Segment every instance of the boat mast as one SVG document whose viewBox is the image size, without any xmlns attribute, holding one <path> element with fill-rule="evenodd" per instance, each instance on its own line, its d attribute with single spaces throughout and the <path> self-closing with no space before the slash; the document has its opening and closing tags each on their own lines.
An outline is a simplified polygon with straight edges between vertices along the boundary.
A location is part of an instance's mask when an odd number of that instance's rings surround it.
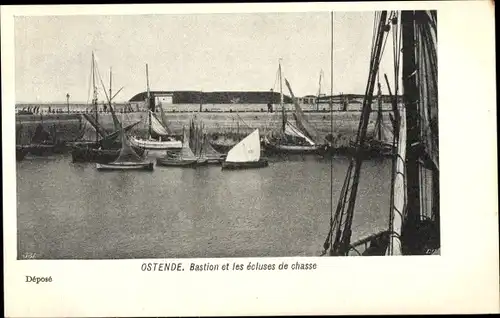
<svg viewBox="0 0 500 318">
<path fill-rule="evenodd" d="M 377 137 L 379 141 L 382 139 L 382 100 L 381 85 L 379 79 L 379 74 L 377 74 L 378 96 L 378 103 L 377 124 Z"/>
<path fill-rule="evenodd" d="M 360 173 L 362 162 L 362 158 L 360 155 L 366 137 L 369 118 L 372 108 L 371 106 L 380 59 L 386 27 L 386 23 L 387 11 L 383 11 L 379 14 L 375 14 L 380 18 L 372 45 L 372 52 L 370 62 L 370 70 L 364 98 L 362 112 L 357 133 L 355 155 L 351 158 L 350 163 L 334 216 L 331 220 L 330 232 L 324 245 L 326 254 L 327 247 L 330 246 L 330 255 L 333 256 L 347 255 L 350 249 L 351 229 L 354 213 L 356 199 L 360 177 Z"/>
<path fill-rule="evenodd" d="M 110 78 L 109 95 L 109 104 L 111 110 L 112 105 L 111 107 L 112 99 L 112 69 L 110 66 Z"/>
<path fill-rule="evenodd" d="M 92 78 L 93 96 L 93 101 L 95 112 L 95 117 L 96 125 L 98 125 L 98 114 L 97 95 L 97 90 L 95 82 L 95 61 L 94 52 L 92 52 L 92 71 L 91 69 L 92 74 Z M 96 144 L 98 141 L 98 130 L 96 126 Z"/>
<path fill-rule="evenodd" d="M 406 147 L 407 151 L 406 166 L 407 210 L 406 217 L 402 231 L 402 236 L 406 237 L 403 248 L 407 250 L 407 253 L 412 253 L 417 247 L 418 242 L 412 242 L 411 238 L 419 237 L 415 233 L 420 215 L 420 211 L 421 193 L 420 195 L 419 157 L 415 147 L 420 143 L 419 134 L 420 134 L 419 111 L 419 91 L 417 86 L 416 71 L 417 67 L 416 63 L 415 48 L 415 11 L 401 11 L 401 19 L 403 38 L 403 66 L 402 73 L 404 92 L 404 102 L 406 111 L 407 129 L 407 136 Z"/>
<path fill-rule="evenodd" d="M 319 87 L 318 94 L 316 100 L 316 109 L 318 112 L 319 108 L 319 101 L 321 94 L 321 84 L 322 80 L 323 70 L 320 71 L 319 82 Z"/>
<path fill-rule="evenodd" d="M 285 114 L 284 103 L 284 99 L 282 89 L 282 76 L 281 63 L 281 59 L 279 59 L 279 77 L 280 95 L 280 104 L 282 112 L 282 128 L 283 134 L 285 131 L 286 119 Z"/>
<path fill-rule="evenodd" d="M 151 120 L 152 122 L 151 113 L 151 108 L 150 101 L 151 103 L 150 96 L 149 78 L 148 73 L 148 64 L 146 64 L 146 71 L 147 89 L 147 100 L 148 118 L 148 139 L 152 138 L 151 137 Z"/>
<path fill-rule="evenodd" d="M 334 36 L 334 15 L 332 10 L 331 13 L 331 63 L 330 67 L 331 77 L 330 79 L 331 81 L 329 105 L 330 107 L 330 123 L 331 147 L 333 147 L 333 68 Z M 333 221 L 333 152 L 330 156 L 330 181 L 331 185 L 330 190 L 330 206 L 331 216 L 330 223 L 334 222 Z M 321 75 L 320 77 L 320 84 L 321 82 Z"/>
</svg>

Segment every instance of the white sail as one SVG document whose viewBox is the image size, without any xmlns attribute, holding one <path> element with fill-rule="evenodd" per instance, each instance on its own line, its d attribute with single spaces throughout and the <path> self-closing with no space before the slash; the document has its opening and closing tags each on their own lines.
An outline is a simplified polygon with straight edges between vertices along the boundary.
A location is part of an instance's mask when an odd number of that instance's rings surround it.
<svg viewBox="0 0 500 318">
<path fill-rule="evenodd" d="M 256 129 L 249 135 L 242 140 L 231 149 L 228 153 L 226 159 L 227 162 L 258 162 L 260 159 L 260 138 L 259 131 L 260 130 Z"/>
<path fill-rule="evenodd" d="M 184 133 L 184 138 L 182 147 L 181 154 L 182 159 L 187 160 L 197 159 L 190 147 L 189 139 L 188 137 L 187 130 L 185 130 Z"/>
<path fill-rule="evenodd" d="M 150 110 L 151 124 L 151 129 L 157 134 L 163 136 L 168 135 L 168 132 L 160 121 L 154 115 Z"/>
<path fill-rule="evenodd" d="M 302 138 L 306 140 L 310 145 L 315 145 L 315 144 L 311 139 L 306 136 L 297 128 L 288 122 L 285 125 L 285 134 L 288 135 Z"/>
</svg>

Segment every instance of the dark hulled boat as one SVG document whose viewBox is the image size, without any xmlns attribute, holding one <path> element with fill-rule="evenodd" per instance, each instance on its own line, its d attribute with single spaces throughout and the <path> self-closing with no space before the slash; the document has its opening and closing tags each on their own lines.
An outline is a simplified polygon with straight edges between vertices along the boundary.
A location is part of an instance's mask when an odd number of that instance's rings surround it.
<svg viewBox="0 0 500 318">
<path fill-rule="evenodd" d="M 86 139 L 72 144 L 72 149 L 71 153 L 73 162 L 90 162 L 103 164 L 115 161 L 119 156 L 122 145 L 117 139 L 120 135 L 120 131 L 123 129 L 123 133 L 127 133 L 141 121 L 129 125 L 124 128 L 117 117 L 112 105 L 111 86 L 111 81 L 112 75 L 110 70 L 110 90 L 108 99 L 109 107 L 112 117 L 115 131 L 110 134 L 99 124 L 97 106 L 97 90 L 95 86 L 95 77 L 98 72 L 96 71 L 97 67 L 95 61 L 94 54 L 92 54 L 92 66 L 91 70 L 92 80 L 94 84 L 94 94 L 92 102 L 94 106 L 95 114 L 95 119 L 89 116 L 85 116 L 86 121 L 81 133 L 81 139 Z M 94 130 L 95 140 L 90 141 L 93 137 L 87 134 L 87 123 L 89 123 Z M 131 147 L 140 157 L 145 153 L 144 149 L 139 147 Z"/>
<path fill-rule="evenodd" d="M 189 138 L 186 130 L 184 128 L 182 147 L 180 151 L 171 152 L 167 152 L 165 156 L 161 158 L 157 158 L 156 162 L 158 166 L 179 167 L 193 167 L 198 165 L 198 161 L 200 158 L 195 155 L 192 150 L 190 146 L 190 138 Z"/>
<path fill-rule="evenodd" d="M 123 130 L 120 130 L 120 137 L 122 142 L 122 146 L 119 152 L 118 157 L 114 161 L 107 163 L 96 163 L 96 169 L 104 171 L 129 170 L 143 170 L 152 171 L 154 168 L 154 163 L 143 158 L 136 153 L 132 147 L 126 135 Z"/>
<path fill-rule="evenodd" d="M 282 153 L 295 154 L 320 154 L 323 146 L 318 143 L 319 138 L 317 133 L 310 123 L 306 119 L 300 106 L 297 102 L 290 85 L 289 82 L 285 79 L 286 84 L 294 102 L 295 110 L 294 115 L 297 126 L 293 125 L 287 118 L 283 101 L 282 84 L 281 64 L 280 62 L 278 71 L 280 88 L 280 100 L 282 123 L 280 131 L 271 131 L 266 135 L 264 136 L 262 145 L 266 153 L 271 154 L 278 154 Z"/>
</svg>

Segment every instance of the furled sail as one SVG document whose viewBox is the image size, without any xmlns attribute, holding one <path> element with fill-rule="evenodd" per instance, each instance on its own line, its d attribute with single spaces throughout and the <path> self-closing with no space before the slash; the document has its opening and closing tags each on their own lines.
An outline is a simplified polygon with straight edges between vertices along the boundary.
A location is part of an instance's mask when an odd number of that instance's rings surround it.
<svg viewBox="0 0 500 318">
<path fill-rule="evenodd" d="M 306 140 L 310 145 L 315 145 L 314 141 L 313 141 L 301 132 L 298 128 L 294 126 L 289 122 L 287 120 L 287 123 L 285 125 L 285 134 L 291 136 L 302 138 Z"/>
<path fill-rule="evenodd" d="M 161 115 L 161 121 L 163 125 L 163 126 L 169 135 L 173 134 L 172 133 L 168 126 L 169 126 L 167 120 L 166 115 L 164 111 L 162 106 L 160 104 L 159 107 Z"/>
<path fill-rule="evenodd" d="M 417 58 L 420 66 L 417 70 L 417 76 L 419 80 L 420 93 L 421 95 L 419 99 L 422 137 L 422 142 L 426 152 L 436 169 L 439 169 L 438 134 L 438 89 L 437 84 L 438 80 L 437 57 L 436 51 L 437 43 L 437 19 L 435 11 L 417 11 L 416 14 L 424 23 L 415 23 L 417 40 L 416 43 Z"/>
<path fill-rule="evenodd" d="M 96 130 L 94 126 L 93 126 L 86 120 L 82 120 L 83 122 L 82 126 L 80 130 L 79 140 L 88 141 L 94 141 L 95 139 L 96 134 Z"/>
<path fill-rule="evenodd" d="M 151 128 L 152 132 L 153 132 L 159 136 L 167 136 L 168 134 L 168 132 L 163 125 L 156 117 L 150 110 L 151 122 Z"/>
<path fill-rule="evenodd" d="M 100 136 L 103 137 L 107 135 L 107 134 L 104 128 L 100 125 L 98 121 L 96 121 L 96 118 L 87 113 L 82 114 L 82 116 L 93 126 L 95 130 L 97 130 Z"/>
<path fill-rule="evenodd" d="M 104 147 L 109 147 L 114 144 L 116 140 L 119 136 L 120 134 L 120 130 L 118 130 L 106 136 L 101 139 L 101 145 Z M 132 128 L 138 125 L 141 121 L 138 121 L 129 125 L 124 128 L 123 129 L 125 133 L 129 132 Z M 117 124 L 121 125 L 120 123 Z"/>
<path fill-rule="evenodd" d="M 121 128 L 120 133 L 120 134 L 122 145 L 118 158 L 114 161 L 114 163 L 118 163 L 129 162 L 137 163 L 142 162 L 142 160 L 138 154 L 134 151 L 124 131 Z"/>
<path fill-rule="evenodd" d="M 220 156 L 221 154 L 214 149 L 211 145 L 209 141 L 209 140 L 205 134 L 204 137 L 204 141 L 203 148 L 206 155 L 212 156 L 216 155 Z"/>
<path fill-rule="evenodd" d="M 285 79 L 285 83 L 287 86 L 292 98 L 295 108 L 294 117 L 298 126 L 308 137 L 316 142 L 319 140 L 317 131 L 316 130 L 307 120 L 300 106 L 297 102 L 290 85 L 287 79 Z"/>
<path fill-rule="evenodd" d="M 260 160 L 260 138 L 259 131 L 260 130 L 256 129 L 249 135 L 242 140 L 231 149 L 228 153 L 226 159 L 227 162 L 256 162 Z"/>
<path fill-rule="evenodd" d="M 115 131 L 117 131 L 121 129 L 121 125 L 117 117 L 113 107 L 112 106 L 111 102 L 109 105 L 113 121 Z"/>
<path fill-rule="evenodd" d="M 190 147 L 190 144 L 188 134 L 186 130 L 185 129 L 184 134 L 183 143 L 181 151 L 181 155 L 182 159 L 187 160 L 197 159 Z"/>
</svg>

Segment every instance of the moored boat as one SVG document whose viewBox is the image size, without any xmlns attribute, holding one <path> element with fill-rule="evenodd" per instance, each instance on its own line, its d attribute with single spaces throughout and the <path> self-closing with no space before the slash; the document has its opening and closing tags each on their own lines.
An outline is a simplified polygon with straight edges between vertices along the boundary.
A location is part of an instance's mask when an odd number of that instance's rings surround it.
<svg viewBox="0 0 500 318">
<path fill-rule="evenodd" d="M 142 170 L 153 171 L 154 169 L 154 163 L 152 162 L 141 163 L 133 162 L 122 162 L 118 163 L 113 162 L 106 164 L 97 163 L 96 166 L 98 170 Z"/>
<path fill-rule="evenodd" d="M 118 139 L 121 129 L 125 135 L 135 126 L 140 123 L 140 121 L 130 124 L 122 129 L 122 124 L 116 115 L 114 108 L 112 104 L 112 99 L 122 90 L 119 90 L 113 97 L 111 88 L 112 80 L 112 74 L 110 69 L 110 84 L 109 97 L 107 94 L 108 104 L 112 116 L 114 129 L 115 131 L 109 134 L 100 124 L 98 119 L 97 98 L 97 88 L 95 85 L 96 80 L 95 78 L 96 74 L 100 76 L 96 64 L 94 54 L 92 54 L 92 63 L 91 76 L 94 89 L 92 102 L 95 112 L 95 118 L 88 116 L 83 116 L 85 120 L 83 127 L 81 127 L 80 140 L 71 144 L 72 149 L 71 153 L 73 162 L 93 162 L 102 164 L 111 162 L 117 159 L 120 153 L 121 143 Z M 132 147 L 135 152 L 140 156 L 144 155 L 145 149 L 138 147 Z M 106 92 L 104 85 L 101 78 L 104 92 Z M 87 129 L 89 125 L 92 130 Z"/>
<path fill-rule="evenodd" d="M 108 163 L 113 161 L 117 159 L 120 153 L 120 149 L 108 149 L 98 148 L 94 146 L 74 146 L 71 153 L 73 162 L 87 162 L 104 163 Z M 146 151 L 142 148 L 132 147 L 136 153 L 141 157 Z"/>
<path fill-rule="evenodd" d="M 241 169 L 260 168 L 268 166 L 268 162 L 266 158 L 261 158 L 261 153 L 260 136 L 259 131 L 260 130 L 256 129 L 249 135 L 242 140 L 237 144 L 229 151 L 225 161 L 222 162 L 222 169 L 232 170 Z"/>
<path fill-rule="evenodd" d="M 297 126 L 293 125 L 287 118 L 285 110 L 282 88 L 282 78 L 281 63 L 279 63 L 278 76 L 279 74 L 281 118 L 282 123 L 279 131 L 275 130 L 270 132 L 263 137 L 263 145 L 265 152 L 270 154 L 277 153 L 308 154 L 314 153 L 318 155 L 323 147 L 317 140 L 319 140 L 317 132 L 307 120 L 305 117 L 299 104 L 297 103 L 289 82 L 285 78 L 285 82 L 294 101 L 295 110 L 294 115 Z"/>
<path fill-rule="evenodd" d="M 145 170 L 152 171 L 154 168 L 154 163 L 150 161 L 144 159 L 139 156 L 134 150 L 130 144 L 127 137 L 123 131 L 124 130 L 120 130 L 120 134 L 122 145 L 120 152 L 117 159 L 109 163 L 97 163 L 95 167 L 99 170 Z"/>
<path fill-rule="evenodd" d="M 157 165 L 163 166 L 180 167 L 188 167 L 197 166 L 199 158 L 195 156 L 195 155 L 191 149 L 189 139 L 187 135 L 187 131 L 184 129 L 184 136 L 181 150 L 178 152 L 167 152 L 165 156 L 161 158 L 156 158 Z"/>
<path fill-rule="evenodd" d="M 178 149 L 182 148 L 182 142 L 174 139 L 164 140 L 146 139 L 142 139 L 138 137 L 132 136 L 130 139 L 131 144 L 137 147 L 139 147 L 151 150 L 163 150 Z"/>
<path fill-rule="evenodd" d="M 144 148 L 150 150 L 157 150 L 182 149 L 182 142 L 176 139 L 169 128 L 167 121 L 166 115 L 161 105 L 158 106 L 160 110 L 161 116 L 160 120 L 155 115 L 156 109 L 155 99 L 150 94 L 148 70 L 148 66 L 146 63 L 147 96 L 146 102 L 148 106 L 148 135 L 145 139 L 135 136 L 130 137 L 130 141 L 133 146 Z"/>
</svg>

